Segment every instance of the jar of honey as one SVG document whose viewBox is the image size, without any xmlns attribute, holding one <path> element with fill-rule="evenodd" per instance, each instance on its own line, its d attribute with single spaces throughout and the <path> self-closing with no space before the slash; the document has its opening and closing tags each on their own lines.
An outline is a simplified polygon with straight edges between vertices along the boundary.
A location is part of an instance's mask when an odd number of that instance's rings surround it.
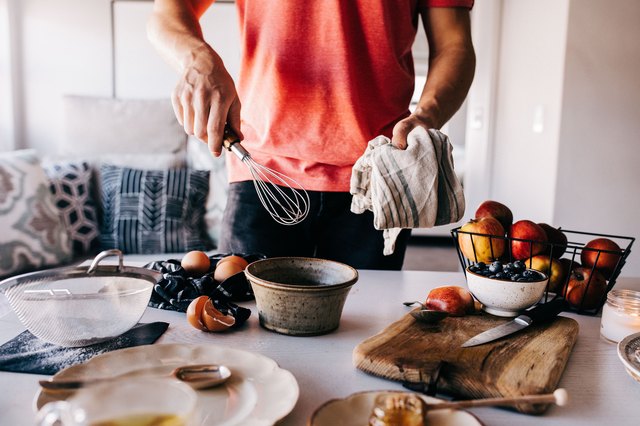
<svg viewBox="0 0 640 426">
<path fill-rule="evenodd" d="M 400 392 L 392 392 L 388 393 L 382 393 L 375 398 L 374 405 L 368 424 L 370 426 L 423 426 L 426 413 L 424 401 L 418 396 L 412 393 Z"/>
<path fill-rule="evenodd" d="M 607 295 L 607 300 L 602 310 L 601 326 L 600 330 L 601 334 L 606 340 L 617 343 L 625 337 L 629 335 L 640 331 L 640 291 L 625 289 L 613 289 Z"/>
</svg>

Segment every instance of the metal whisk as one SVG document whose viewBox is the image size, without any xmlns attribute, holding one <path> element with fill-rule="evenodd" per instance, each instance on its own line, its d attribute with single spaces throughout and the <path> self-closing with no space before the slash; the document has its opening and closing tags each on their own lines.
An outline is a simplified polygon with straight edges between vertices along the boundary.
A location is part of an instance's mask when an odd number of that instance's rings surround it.
<svg viewBox="0 0 640 426">
<path fill-rule="evenodd" d="M 263 206 L 275 221 L 283 225 L 294 225 L 303 221 L 308 214 L 310 204 L 309 197 L 305 189 L 295 180 L 279 172 L 264 166 L 254 161 L 249 153 L 241 144 L 239 138 L 227 124 L 224 131 L 223 147 L 232 152 L 249 168 L 257 194 Z"/>
</svg>

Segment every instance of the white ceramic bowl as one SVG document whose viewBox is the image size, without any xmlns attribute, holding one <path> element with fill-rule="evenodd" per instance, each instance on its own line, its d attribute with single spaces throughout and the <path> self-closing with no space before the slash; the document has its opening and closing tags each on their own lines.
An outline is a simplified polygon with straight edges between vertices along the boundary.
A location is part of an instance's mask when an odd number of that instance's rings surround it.
<svg viewBox="0 0 640 426">
<path fill-rule="evenodd" d="M 483 304 L 482 309 L 488 313 L 499 316 L 508 317 L 514 317 L 518 315 L 523 311 L 537 303 L 543 297 L 548 281 L 548 276 L 538 271 L 544 278 L 538 281 L 522 282 L 516 282 L 489 278 L 473 272 L 467 268 L 466 273 L 467 284 L 470 291 L 477 300 Z"/>
<path fill-rule="evenodd" d="M 245 274 L 252 287 L 256 301 L 260 324 L 267 329 L 283 334 L 304 336 L 326 334 L 336 329 L 339 325 L 343 307 L 350 289 L 358 279 L 358 272 L 353 268 L 345 264 L 324 259 L 300 257 L 279 257 L 260 260 L 249 264 L 245 270 Z"/>
</svg>

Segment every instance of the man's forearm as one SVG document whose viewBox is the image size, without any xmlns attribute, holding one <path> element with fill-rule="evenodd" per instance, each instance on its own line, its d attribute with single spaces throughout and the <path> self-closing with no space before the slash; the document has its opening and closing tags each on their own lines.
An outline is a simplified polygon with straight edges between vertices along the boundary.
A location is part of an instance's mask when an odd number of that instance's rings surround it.
<svg viewBox="0 0 640 426">
<path fill-rule="evenodd" d="M 199 22 L 200 17 L 214 0 L 192 1 L 170 0 L 155 0 L 153 12 L 147 26 L 148 38 L 164 59 L 178 70 L 183 71 L 189 64 L 193 63 L 198 53 L 204 49 L 210 53 L 211 49 L 204 40 Z"/>
<path fill-rule="evenodd" d="M 425 25 L 429 37 L 430 53 L 428 76 L 416 109 L 414 113 L 432 124 L 434 128 L 439 128 L 447 122 L 459 108 L 466 97 L 474 76 L 475 68 L 475 55 L 469 32 L 468 11 L 432 10 L 425 17 Z"/>
</svg>

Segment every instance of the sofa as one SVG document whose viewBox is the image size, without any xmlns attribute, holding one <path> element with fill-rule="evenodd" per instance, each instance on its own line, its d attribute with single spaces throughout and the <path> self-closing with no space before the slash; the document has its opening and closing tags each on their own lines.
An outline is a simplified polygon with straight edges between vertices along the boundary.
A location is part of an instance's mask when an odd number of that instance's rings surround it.
<svg viewBox="0 0 640 426">
<path fill-rule="evenodd" d="M 128 254 L 163 255 L 194 250 L 212 250 L 216 246 L 220 222 L 226 199 L 226 172 L 223 159 L 211 157 L 205 143 L 188 138 L 175 118 L 169 99 L 118 99 L 76 96 L 67 96 L 63 99 L 64 111 L 64 137 L 46 156 L 29 149 L 0 153 L 0 279 L 39 269 L 77 263 L 93 256 L 102 249 L 117 248 Z"/>
</svg>

